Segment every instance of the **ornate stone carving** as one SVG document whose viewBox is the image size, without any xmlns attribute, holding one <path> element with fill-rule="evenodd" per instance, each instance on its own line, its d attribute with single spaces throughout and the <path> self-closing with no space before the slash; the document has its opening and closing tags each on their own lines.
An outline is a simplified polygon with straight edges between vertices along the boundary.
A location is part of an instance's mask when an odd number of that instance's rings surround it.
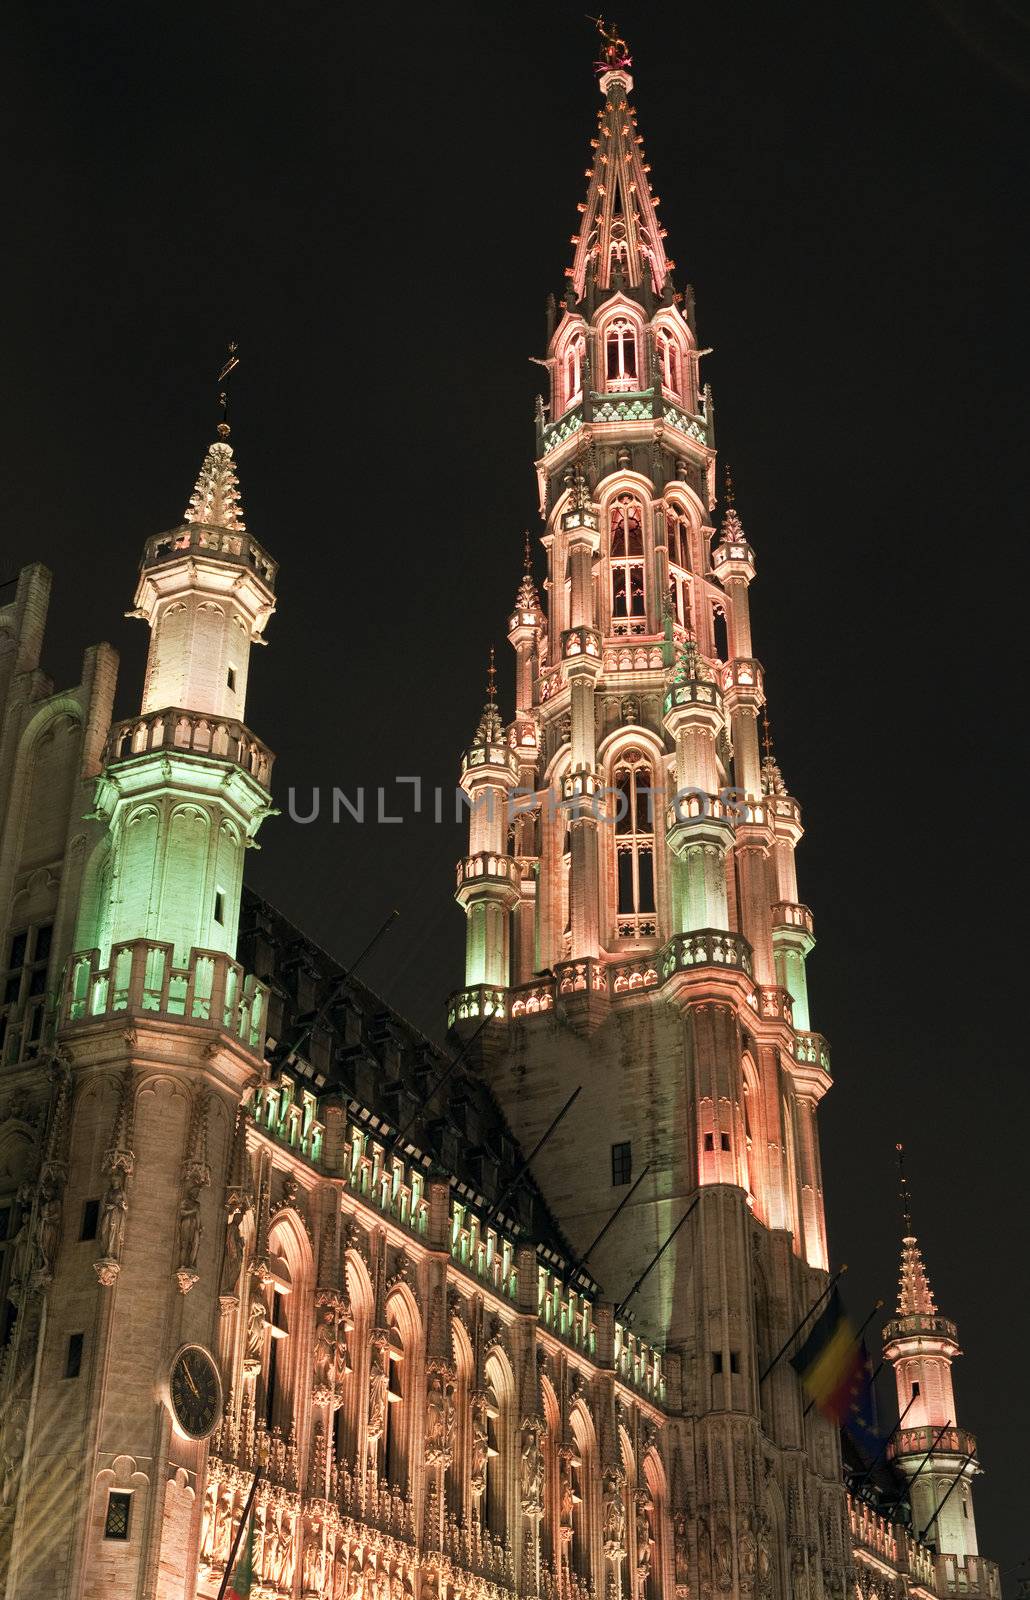
<svg viewBox="0 0 1030 1600">
<path fill-rule="evenodd" d="M 343 1400 L 343 1380 L 350 1368 L 346 1335 L 351 1325 L 344 1302 L 335 1291 L 323 1290 L 316 1297 L 317 1321 L 313 1349 L 313 1397 L 316 1404 L 338 1407 Z"/>
<path fill-rule="evenodd" d="M 452 1442 L 455 1418 L 454 1385 L 446 1369 L 435 1363 L 428 1368 L 424 1444 L 424 1453 L 427 1464 L 449 1465 L 452 1455 Z"/>
<path fill-rule="evenodd" d="M 389 1402 L 389 1334 L 380 1330 L 372 1339 L 368 1397 L 367 1434 L 370 1447 L 374 1447 L 383 1434 L 386 1424 L 387 1406 Z"/>
<path fill-rule="evenodd" d="M 522 1514 L 537 1521 L 543 1514 L 544 1465 L 541 1445 L 542 1423 L 537 1419 L 531 1419 L 524 1422 L 522 1428 L 520 1466 L 520 1503 Z"/>
<path fill-rule="evenodd" d="M 617 1473 L 610 1471 L 604 1474 L 603 1483 L 602 1529 L 605 1556 L 615 1563 L 624 1558 L 626 1553 L 625 1538 L 626 1517 L 623 1480 Z"/>
</svg>

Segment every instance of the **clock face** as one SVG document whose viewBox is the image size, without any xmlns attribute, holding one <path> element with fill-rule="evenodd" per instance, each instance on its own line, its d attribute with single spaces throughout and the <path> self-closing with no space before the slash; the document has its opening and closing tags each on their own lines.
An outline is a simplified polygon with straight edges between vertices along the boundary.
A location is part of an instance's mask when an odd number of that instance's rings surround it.
<svg viewBox="0 0 1030 1600">
<path fill-rule="evenodd" d="M 190 1345 L 181 1350 L 174 1359 L 169 1380 L 169 1398 L 174 1420 L 181 1431 L 191 1438 L 202 1439 L 211 1434 L 219 1420 L 222 1407 L 221 1381 L 213 1358 L 202 1346 Z"/>
</svg>

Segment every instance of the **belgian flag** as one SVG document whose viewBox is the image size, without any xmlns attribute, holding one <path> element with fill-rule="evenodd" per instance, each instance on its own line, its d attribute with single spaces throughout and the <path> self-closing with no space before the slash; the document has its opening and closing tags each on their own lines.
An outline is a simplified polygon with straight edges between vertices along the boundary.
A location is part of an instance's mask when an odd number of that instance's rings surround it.
<svg viewBox="0 0 1030 1600">
<path fill-rule="evenodd" d="M 804 1343 L 790 1361 L 799 1375 L 804 1389 L 823 1415 L 840 1425 L 849 1419 L 853 1407 L 861 1394 L 866 1373 L 862 1344 L 845 1309 L 838 1291 L 834 1288 L 827 1305 L 816 1321 Z"/>
</svg>

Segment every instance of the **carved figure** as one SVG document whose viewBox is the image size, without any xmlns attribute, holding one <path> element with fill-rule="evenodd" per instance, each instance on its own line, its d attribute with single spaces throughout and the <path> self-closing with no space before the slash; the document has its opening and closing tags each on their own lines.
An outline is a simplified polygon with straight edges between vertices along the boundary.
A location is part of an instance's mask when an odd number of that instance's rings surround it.
<svg viewBox="0 0 1030 1600">
<path fill-rule="evenodd" d="M 45 1279 L 52 1277 L 60 1235 L 61 1213 L 61 1190 L 59 1182 L 52 1172 L 45 1172 L 41 1184 L 38 1217 L 38 1242 L 39 1270 Z"/>
<path fill-rule="evenodd" d="M 625 1555 L 625 1506 L 619 1481 L 612 1475 L 608 1475 L 605 1480 L 602 1519 L 603 1536 L 606 1555 L 615 1558 Z"/>
<path fill-rule="evenodd" d="M 314 1385 L 316 1390 L 328 1394 L 334 1388 L 337 1350 L 336 1321 L 334 1307 L 328 1305 L 321 1308 L 319 1315 L 320 1319 L 314 1336 L 313 1365 Z"/>
<path fill-rule="evenodd" d="M 385 1428 L 389 1388 L 387 1343 L 383 1340 L 376 1340 L 373 1345 L 372 1360 L 369 1383 L 368 1436 L 371 1441 L 378 1440 L 382 1435 Z"/>
<path fill-rule="evenodd" d="M 261 1294 L 254 1290 L 248 1309 L 247 1341 L 245 1363 L 253 1370 L 259 1370 L 263 1356 L 265 1327 L 267 1318 L 267 1309 Z"/>
<path fill-rule="evenodd" d="M 521 1509 L 524 1515 L 534 1516 L 542 1512 L 542 1499 L 544 1468 L 538 1433 L 534 1427 L 529 1427 L 524 1431 L 520 1467 Z"/>
<path fill-rule="evenodd" d="M 426 1405 L 425 1436 L 425 1452 L 427 1461 L 435 1461 L 440 1459 L 446 1451 L 447 1441 L 446 1418 L 446 1402 L 441 1375 L 435 1371 L 430 1374 Z"/>
<path fill-rule="evenodd" d="M 126 1188 L 126 1173 L 121 1165 L 117 1165 L 111 1170 L 107 1188 L 102 1201 L 100 1222 L 97 1235 L 102 1258 L 115 1261 L 120 1259 L 128 1207 Z"/>
<path fill-rule="evenodd" d="M 294 1531 L 292 1518 L 289 1513 L 281 1513 L 276 1531 L 276 1537 L 273 1560 L 274 1564 L 274 1581 L 279 1589 L 288 1590 L 292 1587 L 294 1560 Z"/>
<path fill-rule="evenodd" d="M 244 1256 L 243 1222 L 250 1207 L 244 1196 L 237 1190 L 231 1190 L 226 1198 L 226 1229 L 225 1248 L 222 1277 L 222 1291 L 230 1295 L 237 1290 Z"/>
<path fill-rule="evenodd" d="M 487 1462 L 489 1455 L 489 1439 L 486 1401 L 480 1396 L 473 1404 L 472 1413 L 472 1431 L 470 1457 L 471 1477 L 471 1489 L 473 1496 L 478 1498 L 485 1491 Z"/>
<path fill-rule="evenodd" d="M 636 1536 L 636 1560 L 638 1595 L 645 1596 L 652 1567 L 652 1550 L 651 1527 L 648 1513 L 650 1502 L 647 1494 L 638 1494 L 636 1506 L 635 1526 Z"/>
<path fill-rule="evenodd" d="M 193 1272 L 196 1266 L 203 1229 L 201 1217 L 200 1196 L 204 1178 L 192 1172 L 186 1183 L 184 1195 L 180 1204 L 178 1222 L 180 1267 Z"/>
</svg>

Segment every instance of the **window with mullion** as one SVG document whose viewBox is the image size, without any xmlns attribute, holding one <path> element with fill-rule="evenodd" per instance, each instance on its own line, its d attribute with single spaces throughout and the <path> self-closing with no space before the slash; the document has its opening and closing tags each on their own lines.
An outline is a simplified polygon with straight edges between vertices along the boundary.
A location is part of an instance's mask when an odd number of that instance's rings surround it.
<svg viewBox="0 0 1030 1600">
<path fill-rule="evenodd" d="M 615 795 L 615 819 L 614 823 L 617 909 L 616 929 L 618 937 L 654 937 L 657 930 L 655 911 L 653 774 L 650 764 L 637 752 L 628 752 L 621 757 L 613 775 Z"/>
<path fill-rule="evenodd" d="M 42 1034 L 48 970 L 52 939 L 52 923 L 29 926 L 12 934 L 8 948 L 6 965 L 0 973 L 0 1052 L 5 1061 L 23 1060 L 35 1054 Z"/>
<path fill-rule="evenodd" d="M 606 372 L 609 388 L 629 389 L 635 386 L 637 379 L 637 345 L 635 329 L 627 319 L 619 318 L 610 325 L 605 336 L 606 358 Z"/>
<path fill-rule="evenodd" d="M 611 509 L 609 555 L 611 571 L 612 620 L 643 618 L 646 614 L 644 580 L 643 517 L 641 503 L 631 495 L 620 495 Z"/>
</svg>

